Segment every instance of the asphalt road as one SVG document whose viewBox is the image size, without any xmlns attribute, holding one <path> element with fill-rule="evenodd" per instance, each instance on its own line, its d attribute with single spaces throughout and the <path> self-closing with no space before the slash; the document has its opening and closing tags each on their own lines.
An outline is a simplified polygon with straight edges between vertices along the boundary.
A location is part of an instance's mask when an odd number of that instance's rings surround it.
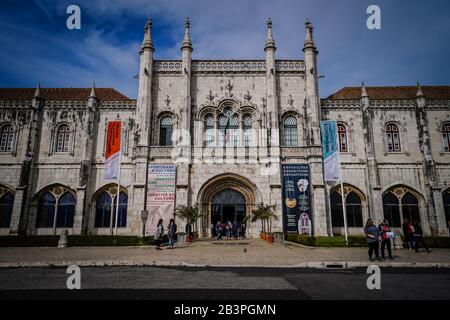
<svg viewBox="0 0 450 320">
<path fill-rule="evenodd" d="M 164 300 L 168 299 L 215 300 L 239 300 L 256 299 L 261 300 L 360 299 L 450 299 L 450 269 L 381 269 L 381 289 L 369 290 L 366 283 L 369 276 L 364 269 L 344 270 L 340 269 L 322 270 L 287 268 L 197 268 L 175 267 L 87 267 L 81 269 L 81 290 L 68 290 L 66 284 L 69 275 L 64 268 L 26 268 L 0 269 L 0 300 L 19 299 L 69 299 L 73 298 L 84 299 L 138 299 Z"/>
</svg>

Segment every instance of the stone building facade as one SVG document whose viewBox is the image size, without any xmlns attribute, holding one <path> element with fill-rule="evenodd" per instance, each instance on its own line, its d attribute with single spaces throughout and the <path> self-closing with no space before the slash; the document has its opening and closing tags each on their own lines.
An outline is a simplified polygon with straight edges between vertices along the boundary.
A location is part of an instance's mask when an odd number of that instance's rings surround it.
<svg viewBox="0 0 450 320">
<path fill-rule="evenodd" d="M 403 218 L 420 219 L 427 234 L 448 235 L 447 222 L 450 217 L 450 87 L 362 87 L 344 88 L 324 100 L 319 100 L 317 61 L 318 52 L 313 37 L 313 26 L 308 20 L 305 25 L 304 58 L 296 60 L 277 60 L 271 20 L 267 24 L 267 38 L 264 49 L 266 60 L 192 60 L 193 45 L 190 35 L 190 23 L 187 19 L 180 60 L 155 60 L 150 20 L 146 25 L 140 53 L 139 92 L 137 100 L 130 99 L 113 89 L 104 88 L 74 89 L 70 88 L 0 89 L 0 234 L 55 234 L 66 228 L 72 234 L 110 234 L 113 229 L 111 214 L 115 210 L 119 193 L 118 235 L 141 235 L 143 228 L 142 214 L 147 210 L 147 169 L 149 164 L 177 163 L 176 205 L 198 206 L 203 214 L 198 223 L 200 236 L 211 236 L 211 225 L 218 219 L 250 216 L 258 204 L 274 205 L 278 218 L 273 223 L 273 231 L 283 231 L 281 164 L 308 164 L 310 169 L 311 201 L 314 235 L 342 234 L 342 210 L 340 188 L 324 182 L 320 120 L 337 120 L 350 234 L 361 234 L 363 221 L 370 217 L 378 221 L 386 216 L 396 227 Z M 104 181 L 107 122 L 113 120 L 122 120 L 120 191 L 116 181 Z M 248 220 L 247 235 L 258 236 L 260 225 Z"/>
</svg>

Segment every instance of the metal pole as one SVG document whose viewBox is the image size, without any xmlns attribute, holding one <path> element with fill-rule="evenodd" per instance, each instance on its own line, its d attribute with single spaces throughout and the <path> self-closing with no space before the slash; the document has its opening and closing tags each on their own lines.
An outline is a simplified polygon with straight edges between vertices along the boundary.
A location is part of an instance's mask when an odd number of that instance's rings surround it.
<svg viewBox="0 0 450 320">
<path fill-rule="evenodd" d="M 348 245 L 348 240 L 347 225 L 346 208 L 344 194 L 343 180 L 342 169 L 341 163 L 339 163 L 340 169 L 341 187 L 341 195 L 343 211 L 344 227 L 345 240 L 347 247 Z"/>
<path fill-rule="evenodd" d="M 119 162 L 117 188 L 116 203 L 115 222 L 115 234 L 117 237 L 118 219 L 119 206 L 120 190 L 120 186 L 121 166 L 121 154 L 122 156 L 121 147 L 121 133 L 122 121 L 121 123 L 119 139 Z"/>
</svg>

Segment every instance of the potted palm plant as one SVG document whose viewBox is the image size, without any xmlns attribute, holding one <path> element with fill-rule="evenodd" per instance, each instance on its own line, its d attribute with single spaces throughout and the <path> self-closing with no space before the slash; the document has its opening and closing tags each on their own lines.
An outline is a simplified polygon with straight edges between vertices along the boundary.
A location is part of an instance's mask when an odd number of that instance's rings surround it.
<svg viewBox="0 0 450 320">
<path fill-rule="evenodd" d="M 175 215 L 181 219 L 182 221 L 186 221 L 186 227 L 187 241 L 190 242 L 198 238 L 197 221 L 200 216 L 199 209 L 197 205 L 191 207 L 189 206 L 179 205 L 175 211 Z"/>
<path fill-rule="evenodd" d="M 269 205 L 259 204 L 256 209 L 253 210 L 252 215 L 252 221 L 255 222 L 259 220 L 261 221 L 261 225 L 262 229 L 260 235 L 261 239 L 269 241 L 269 242 L 273 242 L 273 237 L 271 233 L 272 225 L 272 219 L 276 220 L 277 218 L 274 211 L 275 207 L 274 205 Z"/>
</svg>

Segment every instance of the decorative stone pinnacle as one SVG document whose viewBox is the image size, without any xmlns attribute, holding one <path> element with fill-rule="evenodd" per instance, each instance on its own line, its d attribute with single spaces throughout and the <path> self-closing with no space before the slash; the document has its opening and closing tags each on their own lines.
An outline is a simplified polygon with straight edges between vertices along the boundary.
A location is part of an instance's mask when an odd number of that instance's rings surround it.
<svg viewBox="0 0 450 320">
<path fill-rule="evenodd" d="M 315 48 L 315 44 L 313 38 L 313 26 L 309 19 L 306 19 L 305 24 L 306 32 L 304 44 L 304 49 L 310 47 Z"/>
<path fill-rule="evenodd" d="M 265 47 L 264 49 L 266 50 L 269 48 L 271 48 L 276 49 L 275 44 L 275 42 L 273 38 L 272 27 L 272 21 L 270 17 L 269 17 L 267 21 L 267 37 Z"/>
<path fill-rule="evenodd" d="M 149 49 L 153 51 L 154 51 L 153 43 L 152 38 L 151 32 L 152 26 L 152 22 L 150 18 L 148 18 L 145 25 L 144 30 L 144 39 L 141 48 L 141 52 L 145 49 Z"/>
<path fill-rule="evenodd" d="M 41 86 L 39 81 L 38 84 L 38 85 L 35 91 L 34 96 L 36 98 L 40 97 L 40 88 Z"/>
<path fill-rule="evenodd" d="M 423 96 L 423 92 L 419 83 L 419 81 L 417 81 L 417 86 L 416 97 L 421 97 Z"/>
<path fill-rule="evenodd" d="M 187 17 L 185 23 L 185 30 L 184 37 L 181 49 L 183 49 L 188 48 L 188 49 L 192 50 L 192 43 L 190 35 L 190 21 L 189 17 Z"/>
<path fill-rule="evenodd" d="M 361 95 L 362 99 L 364 97 L 368 97 L 367 91 L 365 85 L 364 81 L 362 81 L 361 88 Z"/>
<path fill-rule="evenodd" d="M 89 97 L 92 98 L 96 98 L 95 82 L 93 82 L 93 87 L 92 85 L 91 91 Z"/>
</svg>

